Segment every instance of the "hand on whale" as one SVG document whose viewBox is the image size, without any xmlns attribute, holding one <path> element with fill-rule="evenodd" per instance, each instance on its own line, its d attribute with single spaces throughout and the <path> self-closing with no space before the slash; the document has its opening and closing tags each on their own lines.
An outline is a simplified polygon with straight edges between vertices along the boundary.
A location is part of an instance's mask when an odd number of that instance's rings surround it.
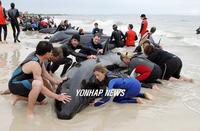
<svg viewBox="0 0 200 131">
<path fill-rule="evenodd" d="M 64 103 L 70 102 L 71 100 L 71 96 L 70 96 L 65 93 L 60 93 L 62 94 L 57 95 L 56 99 L 59 101 L 62 101 Z"/>
</svg>

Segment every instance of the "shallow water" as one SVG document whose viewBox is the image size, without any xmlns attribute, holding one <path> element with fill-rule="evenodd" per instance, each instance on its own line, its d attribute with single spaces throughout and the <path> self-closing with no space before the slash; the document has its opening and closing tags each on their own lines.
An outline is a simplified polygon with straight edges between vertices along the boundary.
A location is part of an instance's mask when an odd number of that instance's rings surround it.
<svg viewBox="0 0 200 131">
<path fill-rule="evenodd" d="M 35 117 L 31 120 L 26 118 L 26 110 L 27 102 L 18 102 L 15 107 L 10 104 L 11 100 L 11 95 L 4 96 L 0 96 L 0 122 L 1 120 L 0 129 L 2 131 L 23 131 L 27 130 L 32 131 L 41 131 L 45 130 L 58 131 L 56 130 L 65 131 L 76 131 L 85 130 L 90 131 L 94 130 L 99 131 L 108 131 L 113 130 L 117 131 L 126 130 L 130 131 L 136 129 L 142 131 L 151 130 L 158 131 L 162 130 L 163 131 L 199 131 L 200 127 L 199 123 L 200 119 L 200 78 L 199 74 L 200 68 L 200 59 L 199 61 L 200 51 L 198 46 L 190 45 L 190 46 L 182 41 L 182 36 L 191 38 L 192 34 L 180 33 L 176 35 L 181 37 L 175 38 L 166 36 L 162 36 L 163 47 L 167 50 L 176 54 L 182 59 L 183 65 L 182 74 L 186 76 L 194 78 L 195 83 L 177 82 L 164 82 L 162 86 L 160 86 L 160 90 L 154 90 L 142 89 L 142 90 L 150 93 L 155 96 L 155 101 L 149 101 L 145 100 L 146 104 L 118 104 L 110 102 L 103 106 L 97 108 L 90 106 L 76 115 L 72 120 L 58 120 L 54 108 L 54 101 L 49 99 L 48 100 L 49 104 L 44 106 L 36 105 L 35 112 Z M 22 32 L 20 36 L 22 43 L 18 44 L 14 44 L 12 41 L 11 32 L 9 32 L 8 40 L 9 44 L 6 45 L 0 44 L 0 90 L 3 90 L 7 88 L 7 84 L 12 72 L 21 61 L 26 57 L 28 53 L 33 51 L 35 46 L 39 40 L 43 39 L 47 35 L 43 35 L 32 32 Z M 184 17 L 182 22 L 188 23 L 191 19 Z M 169 18 L 163 26 L 170 27 L 170 24 L 167 24 Z M 178 20 L 171 20 L 171 23 Z M 159 17 L 159 19 L 166 18 L 164 17 Z M 83 19 L 87 19 L 86 15 Z M 161 24 L 157 20 L 156 23 Z M 115 19 L 112 21 L 116 22 Z"/>
</svg>

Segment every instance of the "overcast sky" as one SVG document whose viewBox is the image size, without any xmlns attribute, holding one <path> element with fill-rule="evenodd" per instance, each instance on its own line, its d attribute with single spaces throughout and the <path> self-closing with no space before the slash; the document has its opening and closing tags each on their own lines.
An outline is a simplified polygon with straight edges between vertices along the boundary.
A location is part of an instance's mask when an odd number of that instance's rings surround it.
<svg viewBox="0 0 200 131">
<path fill-rule="evenodd" d="M 171 14 L 192 15 L 200 15 L 200 0 L 53 0 L 1 0 L 3 4 L 3 5 L 6 9 L 10 8 L 10 3 L 13 2 L 16 4 L 16 8 L 18 8 L 21 12 L 27 11 L 30 13 L 50 13 L 79 14 L 139 14 L 143 13 L 150 14 Z"/>
</svg>

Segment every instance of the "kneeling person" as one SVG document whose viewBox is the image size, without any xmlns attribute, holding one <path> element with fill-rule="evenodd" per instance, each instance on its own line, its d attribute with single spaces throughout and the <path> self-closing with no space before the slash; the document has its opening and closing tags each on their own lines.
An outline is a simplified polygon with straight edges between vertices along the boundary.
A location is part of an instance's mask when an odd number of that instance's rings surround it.
<svg viewBox="0 0 200 131">
<path fill-rule="evenodd" d="M 9 85 L 9 89 L 11 93 L 15 95 L 15 99 L 13 103 L 14 104 L 19 100 L 24 100 L 28 101 L 27 114 L 29 116 L 33 116 L 33 111 L 36 101 L 40 102 L 44 102 L 45 96 L 43 95 L 47 95 L 49 97 L 59 100 L 59 101 L 68 102 L 70 101 L 70 96 L 64 94 L 60 94 L 60 95 L 54 93 L 49 90 L 44 86 L 42 77 L 44 77 L 51 81 L 54 81 L 54 83 L 58 84 L 62 82 L 63 81 L 57 81 L 50 76 L 47 72 L 44 65 L 44 61 L 50 57 L 53 46 L 48 42 L 44 41 L 40 41 L 36 48 L 36 52 L 32 55 L 25 59 L 14 72 L 8 84 Z"/>
<path fill-rule="evenodd" d="M 148 93 L 142 93 L 140 92 L 141 88 L 141 83 L 137 80 L 133 78 L 125 78 L 123 77 L 121 78 L 111 72 L 108 71 L 105 67 L 101 65 L 97 65 L 94 69 L 94 74 L 99 84 L 102 88 L 107 87 L 108 87 L 108 90 L 117 89 L 124 89 L 125 91 L 124 95 L 122 96 L 115 96 L 113 100 L 114 102 L 121 103 L 145 103 L 138 97 L 145 98 L 151 100 L 152 100 L 153 96 L 152 96 Z M 102 95 L 102 99 L 98 101 L 93 105 L 95 106 L 99 106 L 104 104 L 109 101 L 111 97 L 109 96 Z"/>
</svg>

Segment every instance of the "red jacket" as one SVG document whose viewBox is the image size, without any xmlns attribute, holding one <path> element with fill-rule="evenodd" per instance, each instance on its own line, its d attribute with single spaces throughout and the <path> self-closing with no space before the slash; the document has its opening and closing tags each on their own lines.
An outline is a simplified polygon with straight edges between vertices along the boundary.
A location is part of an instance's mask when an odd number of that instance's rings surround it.
<svg viewBox="0 0 200 131">
<path fill-rule="evenodd" d="M 5 10 L 1 5 L 0 8 L 0 25 L 5 25 L 6 23 L 6 17 Z"/>
<path fill-rule="evenodd" d="M 137 40 L 137 35 L 135 31 L 131 30 L 130 30 L 126 32 L 126 43 L 125 41 L 126 46 L 135 46 L 135 40 Z"/>
<path fill-rule="evenodd" d="M 45 27 L 49 26 L 48 25 L 48 22 L 42 21 L 40 22 L 40 26 Z"/>
<path fill-rule="evenodd" d="M 148 25 L 148 23 L 147 19 L 144 19 L 142 22 L 140 31 L 141 37 L 146 33 Z"/>
</svg>

